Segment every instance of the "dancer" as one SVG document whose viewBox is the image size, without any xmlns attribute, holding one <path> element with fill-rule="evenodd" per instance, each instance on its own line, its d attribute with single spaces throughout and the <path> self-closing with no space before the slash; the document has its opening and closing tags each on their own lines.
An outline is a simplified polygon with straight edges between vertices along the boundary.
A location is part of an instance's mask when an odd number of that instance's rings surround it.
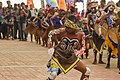
<svg viewBox="0 0 120 80">
<path fill-rule="evenodd" d="M 78 26 L 75 24 L 77 21 L 76 17 L 72 15 L 71 15 L 67 18 L 66 19 L 64 24 L 65 28 L 61 28 L 50 31 L 49 35 L 47 36 L 49 37 L 48 42 L 48 47 L 50 48 L 49 51 L 47 52 L 51 53 L 49 52 L 53 53 L 48 63 L 48 65 L 47 65 L 49 69 L 48 72 L 50 72 L 50 74 L 47 80 L 55 80 L 56 77 L 62 72 L 66 73 L 72 69 L 73 68 L 81 72 L 82 74 L 81 78 L 79 79 L 82 80 L 89 80 L 90 70 L 79 58 L 84 52 L 85 48 L 85 36 L 83 32 L 81 31 L 79 31 Z M 53 48 L 50 47 L 52 47 L 52 43 L 51 40 L 52 36 L 53 36 L 56 35 L 60 37 L 61 37 L 61 39 L 58 45 L 57 45 Z"/>
</svg>

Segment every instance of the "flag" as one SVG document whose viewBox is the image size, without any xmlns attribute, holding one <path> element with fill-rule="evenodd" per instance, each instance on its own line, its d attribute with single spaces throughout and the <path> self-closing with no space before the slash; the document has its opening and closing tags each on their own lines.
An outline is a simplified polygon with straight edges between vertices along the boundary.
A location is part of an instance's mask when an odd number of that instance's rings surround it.
<svg viewBox="0 0 120 80">
<path fill-rule="evenodd" d="M 76 0 L 76 2 L 82 2 L 83 4 L 83 0 Z"/>
<path fill-rule="evenodd" d="M 56 4 L 57 2 L 57 0 L 51 0 L 52 2 Z"/>
<path fill-rule="evenodd" d="M 27 0 L 27 3 L 29 10 L 30 8 L 31 3 L 34 9 L 34 5 L 33 0 Z"/>
<path fill-rule="evenodd" d="M 59 0 L 59 8 L 64 10 L 67 11 L 65 0 Z"/>
<path fill-rule="evenodd" d="M 58 3 L 57 0 L 46 0 L 47 4 L 51 7 L 58 7 Z"/>
</svg>

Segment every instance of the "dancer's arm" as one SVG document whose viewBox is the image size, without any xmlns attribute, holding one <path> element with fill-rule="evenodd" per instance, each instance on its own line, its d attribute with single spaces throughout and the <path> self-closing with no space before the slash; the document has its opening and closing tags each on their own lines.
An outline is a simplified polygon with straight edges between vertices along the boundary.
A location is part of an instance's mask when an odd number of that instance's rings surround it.
<svg viewBox="0 0 120 80">
<path fill-rule="evenodd" d="M 77 34 L 80 35 L 79 37 L 81 37 L 82 40 L 81 40 L 81 45 L 83 46 L 79 49 L 78 50 L 75 50 L 75 53 L 77 56 L 81 56 L 84 52 L 86 47 L 85 45 L 85 35 L 84 32 L 81 32 Z M 82 36 L 82 37 L 81 36 Z"/>
<path fill-rule="evenodd" d="M 65 28 L 58 28 L 60 29 L 55 29 L 50 31 L 48 35 L 48 47 L 51 48 L 52 46 L 52 36 L 60 34 L 65 32 Z"/>
</svg>

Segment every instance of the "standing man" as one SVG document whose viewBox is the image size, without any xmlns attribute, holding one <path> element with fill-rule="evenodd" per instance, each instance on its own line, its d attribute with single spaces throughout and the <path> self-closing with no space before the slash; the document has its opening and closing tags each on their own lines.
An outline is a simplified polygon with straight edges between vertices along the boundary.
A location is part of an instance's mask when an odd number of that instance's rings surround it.
<svg viewBox="0 0 120 80">
<path fill-rule="evenodd" d="M 116 9 L 116 6 L 114 2 L 113 1 L 109 1 L 106 6 L 105 9 L 104 9 L 107 14 L 106 14 L 103 16 L 102 17 L 100 21 L 101 27 L 106 20 L 107 27 L 108 25 L 108 29 L 109 31 L 112 27 L 116 27 L 116 21 L 115 23 L 114 19 L 116 15 L 117 14 L 113 11 Z M 112 40 L 110 37 L 109 33 L 106 37 L 105 42 L 105 43 L 108 48 L 109 56 L 108 54 L 109 58 L 108 56 L 108 62 L 106 68 L 110 68 L 110 60 L 111 54 L 115 56 L 117 56 L 118 50 L 117 48 L 118 44 L 113 41 Z M 113 33 L 117 33 L 115 32 L 113 31 Z M 113 36 L 113 35 L 112 34 L 112 36 Z"/>
<path fill-rule="evenodd" d="M 88 25 L 90 33 L 92 33 L 93 39 L 94 50 L 93 48 L 94 55 L 94 59 L 93 64 L 97 64 L 97 56 L 98 50 L 100 53 L 99 56 L 99 63 L 101 64 L 105 64 L 102 60 L 102 52 L 100 52 L 101 51 L 103 51 L 101 49 L 103 48 L 101 48 L 104 41 L 105 40 L 101 39 L 103 38 L 96 34 L 96 32 L 94 31 L 95 23 L 96 19 L 97 21 L 97 15 L 96 15 L 98 4 L 99 3 L 94 1 L 89 4 L 91 9 L 91 13 L 88 14 Z M 99 41 L 99 45 L 98 43 Z"/>
<path fill-rule="evenodd" d="M 9 37 L 10 34 L 10 37 L 13 41 L 14 37 L 14 22 L 15 18 L 14 13 L 12 7 L 10 10 L 9 8 L 9 13 L 6 17 L 7 23 L 8 21 L 8 32 L 7 36 Z"/>
<path fill-rule="evenodd" d="M 11 3 L 9 0 L 7 2 L 8 7 L 7 5 L 8 10 L 9 9 L 11 9 L 12 8 Z"/>
<path fill-rule="evenodd" d="M 2 16 L 3 10 L 2 6 L 2 2 L 0 2 L 0 40 L 1 38 L 1 28 Z"/>
<path fill-rule="evenodd" d="M 35 17 L 36 15 L 34 14 L 36 14 L 34 9 L 31 3 L 30 7 L 30 11 L 31 17 Z"/>
<path fill-rule="evenodd" d="M 21 8 L 20 11 L 20 18 L 19 23 L 20 37 L 20 42 L 22 40 L 23 41 L 27 41 L 27 33 L 24 31 L 26 27 L 27 22 L 28 12 L 25 6 L 25 3 L 21 3 L 22 10 Z"/>
<path fill-rule="evenodd" d="M 19 27 L 17 26 L 19 26 L 18 22 L 19 24 L 19 16 L 20 18 L 19 13 L 18 5 L 16 4 L 14 4 L 14 10 L 13 8 L 14 12 L 15 19 L 14 22 L 14 39 L 20 38 Z M 18 34 L 18 38 L 17 36 Z"/>
</svg>

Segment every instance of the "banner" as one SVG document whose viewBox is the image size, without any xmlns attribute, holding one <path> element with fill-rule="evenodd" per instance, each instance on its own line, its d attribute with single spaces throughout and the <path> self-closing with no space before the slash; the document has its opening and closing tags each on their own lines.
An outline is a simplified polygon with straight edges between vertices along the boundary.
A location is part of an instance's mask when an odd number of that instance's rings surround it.
<svg viewBox="0 0 120 80">
<path fill-rule="evenodd" d="M 67 11 L 65 0 L 59 0 L 59 8 L 64 10 Z"/>
<path fill-rule="evenodd" d="M 51 7 L 58 7 L 58 3 L 57 0 L 46 0 L 47 4 Z"/>
<path fill-rule="evenodd" d="M 30 6 L 31 4 L 34 9 L 34 5 L 33 0 L 27 0 L 28 9 L 30 9 Z"/>
</svg>

